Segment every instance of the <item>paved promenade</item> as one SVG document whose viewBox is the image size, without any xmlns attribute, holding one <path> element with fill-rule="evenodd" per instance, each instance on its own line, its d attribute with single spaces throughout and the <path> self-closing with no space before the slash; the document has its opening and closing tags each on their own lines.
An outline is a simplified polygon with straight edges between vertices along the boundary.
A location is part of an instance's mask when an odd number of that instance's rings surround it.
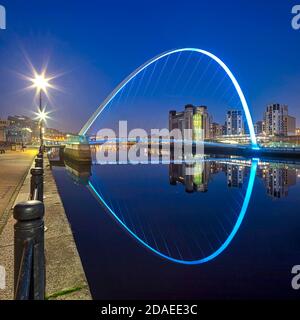
<svg viewBox="0 0 300 320">
<path fill-rule="evenodd" d="M 46 299 L 77 300 L 90 300 L 91 296 L 85 275 L 69 223 L 66 217 L 64 209 L 51 171 L 47 159 L 44 159 L 44 184 L 45 224 L 47 228 L 45 235 L 46 276 Z M 4 266 L 6 270 L 6 286 L 5 290 L 0 290 L 0 300 L 8 300 L 13 299 L 13 227 L 15 221 L 12 215 L 12 210 L 9 210 L 7 222 L 0 237 L 0 265 Z M 27 175 L 21 187 L 18 191 L 14 202 L 10 207 L 19 202 L 28 200 L 30 184 L 30 174 Z"/>
<path fill-rule="evenodd" d="M 21 151 L 9 151 L 4 154 L 0 154 L 0 235 L 6 223 L 12 206 L 15 198 L 32 163 L 34 157 L 37 153 L 37 150 L 33 149 L 30 149 L 23 152 Z"/>
</svg>

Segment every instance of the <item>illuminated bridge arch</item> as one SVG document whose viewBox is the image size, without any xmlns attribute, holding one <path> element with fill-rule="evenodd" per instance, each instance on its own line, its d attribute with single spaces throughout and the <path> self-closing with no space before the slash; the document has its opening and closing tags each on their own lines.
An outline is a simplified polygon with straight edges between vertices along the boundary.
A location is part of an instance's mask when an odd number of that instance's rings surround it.
<svg viewBox="0 0 300 320">
<path fill-rule="evenodd" d="M 250 175 L 246 192 L 244 200 L 240 211 L 235 224 L 232 230 L 228 236 L 222 244 L 213 252 L 207 256 L 200 259 L 188 260 L 181 259 L 177 259 L 163 253 L 146 242 L 140 237 L 130 228 L 124 223 L 112 208 L 105 200 L 101 195 L 96 189 L 90 180 L 88 184 L 88 187 L 105 208 L 122 227 L 135 239 L 143 246 L 148 249 L 153 253 L 157 255 L 166 260 L 181 264 L 190 265 L 197 265 L 206 263 L 214 259 L 224 252 L 229 245 L 230 245 L 238 231 L 244 219 L 245 215 L 247 211 L 253 189 L 257 168 L 258 163 L 258 159 L 252 159 L 251 167 L 250 171 Z"/>
<path fill-rule="evenodd" d="M 204 55 L 209 57 L 219 64 L 230 78 L 238 94 L 243 107 L 249 129 L 251 141 L 253 147 L 257 147 L 257 143 L 254 128 L 253 123 L 247 102 L 243 93 L 235 77 L 230 70 L 223 61 L 213 54 L 207 51 L 201 49 L 193 48 L 182 48 L 168 51 L 160 54 L 149 60 L 145 63 L 139 67 L 120 83 L 110 94 L 103 102 L 93 114 L 87 122 L 80 131 L 78 135 L 85 135 L 95 121 L 101 113 L 120 91 L 135 77 L 145 69 L 157 61 L 167 56 L 178 53 L 183 52 L 196 52 Z"/>
</svg>

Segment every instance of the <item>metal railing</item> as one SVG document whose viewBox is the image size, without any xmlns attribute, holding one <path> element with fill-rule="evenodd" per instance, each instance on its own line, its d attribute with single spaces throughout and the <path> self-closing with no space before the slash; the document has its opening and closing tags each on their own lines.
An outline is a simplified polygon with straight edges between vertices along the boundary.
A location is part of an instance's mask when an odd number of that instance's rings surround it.
<svg viewBox="0 0 300 320">
<path fill-rule="evenodd" d="M 30 200 L 19 203 L 14 207 L 14 217 L 16 220 L 14 227 L 14 294 L 15 300 L 45 300 L 45 266 L 44 243 L 44 212 L 45 210 L 43 202 L 43 172 L 43 156 L 40 152 L 35 161 L 35 168 L 31 168 Z"/>
</svg>

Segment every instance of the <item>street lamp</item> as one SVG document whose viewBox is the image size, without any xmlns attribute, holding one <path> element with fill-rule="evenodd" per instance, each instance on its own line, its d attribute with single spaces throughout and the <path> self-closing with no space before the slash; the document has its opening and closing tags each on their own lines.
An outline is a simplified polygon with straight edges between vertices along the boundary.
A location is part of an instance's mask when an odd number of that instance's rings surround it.
<svg viewBox="0 0 300 320">
<path fill-rule="evenodd" d="M 43 152 L 43 124 L 44 122 L 47 118 L 47 112 L 45 111 L 45 107 L 43 110 L 42 103 L 42 92 L 45 92 L 47 95 L 47 88 L 52 86 L 49 84 L 50 78 L 46 78 L 44 73 L 40 74 L 35 74 L 35 78 L 30 79 L 32 83 L 32 87 L 36 88 L 37 91 L 39 96 L 39 111 L 37 115 L 40 122 L 40 152 Z"/>
</svg>

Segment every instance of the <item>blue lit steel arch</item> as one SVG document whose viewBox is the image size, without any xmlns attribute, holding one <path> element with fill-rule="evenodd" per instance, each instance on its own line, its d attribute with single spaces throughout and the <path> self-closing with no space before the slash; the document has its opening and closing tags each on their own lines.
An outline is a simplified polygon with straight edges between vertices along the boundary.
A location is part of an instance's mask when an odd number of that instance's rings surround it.
<svg viewBox="0 0 300 320">
<path fill-rule="evenodd" d="M 207 51 L 201 49 L 193 48 L 182 48 L 180 49 L 171 50 L 160 54 L 149 60 L 141 66 L 134 71 L 117 86 L 98 108 L 79 132 L 79 135 L 85 135 L 94 122 L 106 107 L 114 98 L 131 80 L 145 69 L 157 61 L 165 57 L 176 53 L 185 52 L 197 52 L 205 55 L 209 57 L 219 64 L 227 74 L 231 80 L 238 94 L 244 110 L 247 122 L 249 129 L 252 146 L 253 148 L 257 148 L 257 142 L 252 119 L 246 99 L 235 77 L 230 70 L 223 61 L 213 54 Z"/>
<path fill-rule="evenodd" d="M 193 265 L 202 264 L 208 262 L 212 260 L 222 253 L 229 245 L 238 231 L 241 225 L 246 213 L 249 203 L 253 189 L 256 173 L 258 163 L 258 159 L 252 159 L 252 161 L 249 180 L 243 204 L 237 220 L 231 232 L 227 238 L 219 248 L 211 254 L 204 258 L 196 260 L 182 260 L 173 258 L 159 251 L 151 246 L 143 240 L 128 227 L 118 216 L 107 203 L 95 188 L 90 181 L 88 185 L 91 190 L 101 202 L 109 212 L 126 231 L 145 247 L 157 255 L 165 259 L 176 263 L 188 265 Z"/>
</svg>

